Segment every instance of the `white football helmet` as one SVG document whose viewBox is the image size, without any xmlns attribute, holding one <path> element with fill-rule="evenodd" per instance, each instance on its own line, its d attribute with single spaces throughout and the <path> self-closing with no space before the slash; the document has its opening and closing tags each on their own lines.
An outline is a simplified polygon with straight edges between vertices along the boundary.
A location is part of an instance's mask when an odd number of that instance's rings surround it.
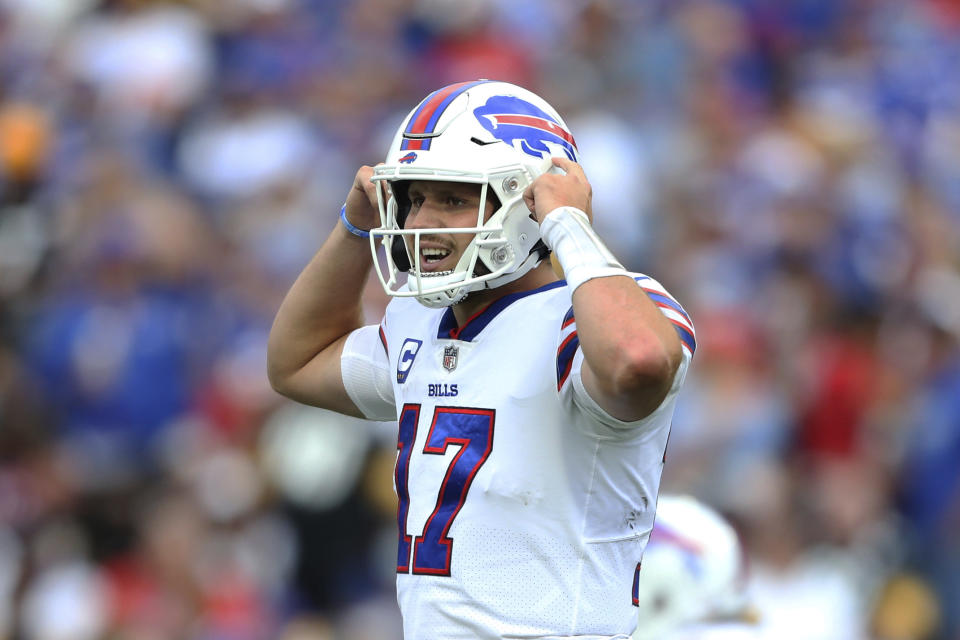
<svg viewBox="0 0 960 640">
<path fill-rule="evenodd" d="M 744 557 L 737 535 L 731 526 L 714 510 L 690 496 L 661 495 L 658 500 L 655 524 L 643 556 L 636 593 L 639 615 L 638 626 L 632 637 L 636 640 L 651 640 L 662 637 L 685 624 L 712 619 L 730 619 L 743 611 L 745 603 Z"/>
<path fill-rule="evenodd" d="M 479 80 L 450 85 L 428 95 L 404 120 L 395 137 L 383 165 L 375 167 L 372 181 L 389 183 L 389 192 L 379 188 L 381 226 L 370 231 L 370 240 L 380 281 L 389 296 L 414 297 L 428 307 L 446 307 L 457 303 L 473 291 L 500 286 L 524 276 L 548 254 L 540 239 L 539 226 L 521 197 L 525 189 L 540 175 L 553 169 L 551 158 L 557 156 L 580 162 L 573 137 L 557 112 L 545 101 L 528 90 L 503 82 Z M 481 185 L 481 200 L 475 227 L 404 230 L 410 206 L 406 185 L 413 180 L 454 181 Z M 421 267 L 420 239 L 423 235 L 471 232 L 474 236 L 453 270 L 436 273 L 424 272 Z M 494 195 L 500 206 L 484 221 L 485 202 Z M 386 251 L 386 264 L 380 265 L 376 258 L 378 238 Z"/>
</svg>

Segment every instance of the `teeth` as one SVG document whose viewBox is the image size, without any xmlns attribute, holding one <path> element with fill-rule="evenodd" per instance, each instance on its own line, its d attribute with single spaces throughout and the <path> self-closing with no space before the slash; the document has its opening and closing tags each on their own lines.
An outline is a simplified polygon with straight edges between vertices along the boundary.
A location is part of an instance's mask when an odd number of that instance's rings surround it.
<svg viewBox="0 0 960 640">
<path fill-rule="evenodd" d="M 420 250 L 424 259 L 428 262 L 434 262 L 439 261 L 446 257 L 450 254 L 450 251 L 446 249 L 432 248 L 425 248 Z"/>
</svg>

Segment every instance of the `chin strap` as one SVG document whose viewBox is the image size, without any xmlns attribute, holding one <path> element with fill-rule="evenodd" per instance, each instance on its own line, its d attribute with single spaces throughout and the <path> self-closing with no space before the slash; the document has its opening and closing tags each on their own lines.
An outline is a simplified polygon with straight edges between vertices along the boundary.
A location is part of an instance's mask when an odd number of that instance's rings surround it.
<svg viewBox="0 0 960 640">
<path fill-rule="evenodd" d="M 540 227 L 541 236 L 547 246 L 553 250 L 562 268 L 571 292 L 589 279 L 621 275 L 628 275 L 625 269 L 605 246 L 590 225 L 587 215 L 582 211 L 573 207 L 560 207 L 548 213 Z"/>
</svg>

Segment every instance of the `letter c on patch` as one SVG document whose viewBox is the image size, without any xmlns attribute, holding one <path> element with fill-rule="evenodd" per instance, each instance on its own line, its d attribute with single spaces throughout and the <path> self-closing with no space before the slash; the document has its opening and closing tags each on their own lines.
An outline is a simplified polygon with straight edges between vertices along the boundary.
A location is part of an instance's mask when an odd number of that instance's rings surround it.
<svg viewBox="0 0 960 640">
<path fill-rule="evenodd" d="M 402 385 L 406 380 L 415 358 L 419 350 L 422 345 L 422 341 L 410 338 L 407 338 L 404 342 L 399 353 L 397 369 L 397 382 Z"/>
</svg>

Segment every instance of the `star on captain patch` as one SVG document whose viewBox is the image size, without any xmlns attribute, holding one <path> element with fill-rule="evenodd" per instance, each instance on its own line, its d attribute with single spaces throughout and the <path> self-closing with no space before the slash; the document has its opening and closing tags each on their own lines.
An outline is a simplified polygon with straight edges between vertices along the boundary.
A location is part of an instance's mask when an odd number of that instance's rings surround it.
<svg viewBox="0 0 960 640">
<path fill-rule="evenodd" d="M 457 368 L 459 348 L 455 345 L 449 345 L 444 348 L 442 362 L 442 366 L 448 371 L 452 371 Z"/>
</svg>

